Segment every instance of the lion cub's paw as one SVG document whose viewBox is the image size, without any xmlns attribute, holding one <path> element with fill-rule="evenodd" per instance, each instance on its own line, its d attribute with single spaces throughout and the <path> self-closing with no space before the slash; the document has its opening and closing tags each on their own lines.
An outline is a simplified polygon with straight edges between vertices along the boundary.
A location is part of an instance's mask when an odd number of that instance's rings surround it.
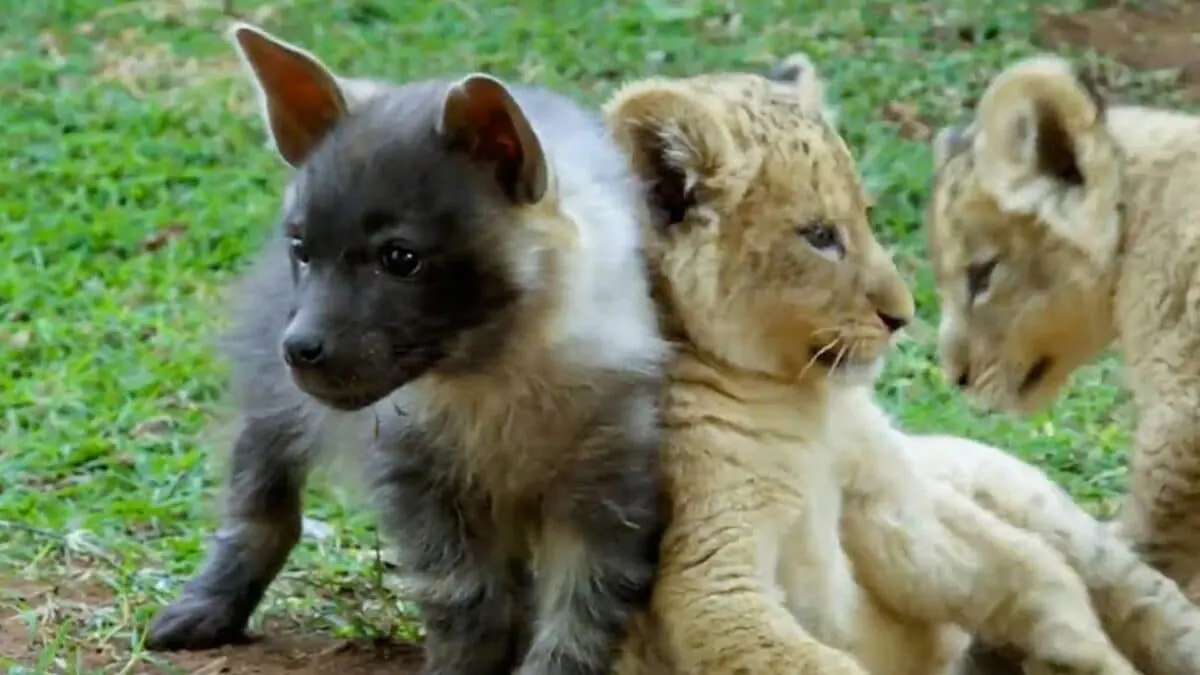
<svg viewBox="0 0 1200 675">
<path fill-rule="evenodd" d="M 792 669 L 788 673 L 803 672 L 814 672 L 823 675 L 870 675 L 866 669 L 860 664 L 858 660 L 848 653 L 835 649 L 827 648 L 817 653 L 817 667 L 810 669 L 797 666 L 801 664 L 793 664 Z"/>
<path fill-rule="evenodd" d="M 1077 662 L 1067 663 L 1062 661 L 1030 658 L 1025 661 L 1023 668 L 1025 675 L 1141 675 L 1125 658 L 1114 652 L 1112 656 L 1094 665 Z"/>
<path fill-rule="evenodd" d="M 813 641 L 803 645 L 774 645 L 756 652 L 742 652 L 732 660 L 718 659 L 707 661 L 706 673 L 745 673 L 749 675 L 797 675 L 801 673 L 819 675 L 873 675 L 855 657 L 848 653 Z M 643 670 L 640 675 L 655 675 L 655 671 Z M 747 646 L 746 650 L 755 650 L 753 646 Z"/>
</svg>

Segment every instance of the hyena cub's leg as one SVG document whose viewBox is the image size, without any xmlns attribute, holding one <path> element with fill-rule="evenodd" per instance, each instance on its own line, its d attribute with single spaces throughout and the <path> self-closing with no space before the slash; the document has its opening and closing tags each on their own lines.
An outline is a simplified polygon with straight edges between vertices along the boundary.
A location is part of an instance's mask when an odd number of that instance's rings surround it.
<svg viewBox="0 0 1200 675">
<path fill-rule="evenodd" d="M 580 459 L 559 493 L 546 500 L 544 525 L 536 556 L 536 617 L 532 644 L 516 675 L 606 675 L 611 672 L 632 615 L 648 606 L 655 575 L 664 520 L 657 458 L 659 438 L 656 422 L 644 411 L 654 409 L 652 400 L 626 402 L 647 407 L 632 416 L 644 418 L 644 424 L 618 423 L 595 429 L 577 450 Z"/>
<path fill-rule="evenodd" d="M 301 499 L 308 468 L 311 434 L 306 432 L 303 411 L 299 408 L 266 417 L 245 420 L 233 447 L 221 526 L 213 535 L 201 570 L 185 585 L 179 598 L 159 612 L 150 623 L 145 642 L 147 648 L 160 650 L 203 649 L 244 640 L 247 621 L 301 536 Z"/>
<path fill-rule="evenodd" d="M 524 640 L 522 625 L 525 621 L 529 583 L 526 562 L 508 557 L 490 523 L 484 524 L 466 495 L 461 494 L 452 478 L 438 474 L 436 460 L 412 443 L 392 444 L 392 452 L 378 454 L 372 468 L 374 499 L 381 513 L 381 524 L 389 540 L 395 542 L 400 571 L 410 596 L 417 605 L 425 630 L 423 675 L 509 675 L 515 666 Z"/>
</svg>

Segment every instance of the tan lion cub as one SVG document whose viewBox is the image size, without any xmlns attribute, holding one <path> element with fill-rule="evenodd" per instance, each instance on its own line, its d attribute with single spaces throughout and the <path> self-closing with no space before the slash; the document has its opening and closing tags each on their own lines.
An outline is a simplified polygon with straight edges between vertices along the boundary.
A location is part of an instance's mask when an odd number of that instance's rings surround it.
<svg viewBox="0 0 1200 675">
<path fill-rule="evenodd" d="M 1114 342 L 1120 347 L 1138 416 L 1131 457 L 1131 494 L 1123 509 L 1120 528 L 1150 563 L 1183 585 L 1200 574 L 1200 280 L 1200 117 L 1131 106 L 1107 107 L 1064 59 L 1040 55 L 1011 65 L 990 82 L 970 127 L 942 129 L 935 143 L 936 178 L 928 215 L 928 240 L 942 304 L 940 351 L 947 376 L 974 398 L 994 408 L 1028 411 L 1048 406 L 1070 374 Z"/>
<path fill-rule="evenodd" d="M 1092 608 L 1084 583 L 1045 541 L 994 516 L 949 485 L 918 473 L 902 450 L 903 438 L 872 405 L 868 388 L 894 335 L 913 315 L 913 297 L 867 223 L 865 197 L 852 156 L 821 110 L 819 81 L 810 66 L 786 84 L 744 73 L 636 82 L 620 90 L 605 109 L 616 138 L 648 185 L 653 209 L 647 254 L 665 330 L 679 344 L 662 410 L 667 433 L 661 462 L 672 509 L 650 612 L 637 620 L 617 673 L 925 675 L 954 671 L 965 647 L 967 630 L 995 643 L 1011 643 L 1030 655 L 1030 666 L 1060 673 L 1131 675 L 1136 672 L 1108 640 Z"/>
</svg>

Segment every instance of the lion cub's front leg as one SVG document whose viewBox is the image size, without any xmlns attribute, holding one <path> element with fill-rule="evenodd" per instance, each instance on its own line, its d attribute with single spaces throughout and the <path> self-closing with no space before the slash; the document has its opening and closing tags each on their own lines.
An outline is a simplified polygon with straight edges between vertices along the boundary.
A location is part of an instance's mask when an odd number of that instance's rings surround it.
<svg viewBox="0 0 1200 675">
<path fill-rule="evenodd" d="M 855 492 L 848 501 L 843 521 L 845 545 L 865 585 L 897 612 L 925 620 L 952 622 L 994 644 L 1013 644 L 1029 654 L 1029 667 L 1050 668 L 1050 672 L 1095 675 L 1133 675 L 1137 672 L 1109 641 L 1095 614 L 1083 582 L 1045 542 L 1000 520 L 948 487 L 911 476 L 918 486 L 901 491 L 878 490 Z"/>
<path fill-rule="evenodd" d="M 670 664 L 669 668 L 627 654 L 617 672 L 622 675 L 865 675 L 867 671 L 852 655 L 825 644 L 804 629 L 775 592 L 774 572 L 778 565 L 777 548 L 769 541 L 781 520 L 776 510 L 788 511 L 772 497 L 763 498 L 763 482 L 727 464 L 704 462 L 689 455 L 676 457 L 668 464 L 677 476 L 672 493 L 672 517 L 662 541 L 660 572 L 652 595 L 650 615 L 634 623 L 633 631 L 652 630 L 652 634 L 639 636 L 642 648 L 651 642 Z M 634 661 L 642 661 L 641 668 L 630 667 Z"/>
<path fill-rule="evenodd" d="M 779 601 L 767 595 L 755 558 L 753 532 L 750 528 L 734 528 L 712 534 L 744 537 L 743 541 L 696 547 L 696 556 L 661 570 L 653 603 L 653 610 L 678 675 L 704 674 L 712 675 L 867 675 L 867 671 L 849 654 L 823 644 L 807 632 Z M 646 671 L 643 675 L 662 675 Z"/>
</svg>

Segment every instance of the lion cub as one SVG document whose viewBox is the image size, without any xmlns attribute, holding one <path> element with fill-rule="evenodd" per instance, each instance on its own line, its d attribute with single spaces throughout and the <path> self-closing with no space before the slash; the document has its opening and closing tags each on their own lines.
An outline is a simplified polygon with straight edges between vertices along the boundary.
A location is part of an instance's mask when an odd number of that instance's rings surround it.
<svg viewBox="0 0 1200 675">
<path fill-rule="evenodd" d="M 935 139 L 935 184 L 928 212 L 928 240 L 942 304 L 940 350 L 947 377 L 979 402 L 1005 410 L 1030 411 L 1048 406 L 1071 373 L 1114 342 L 1120 347 L 1138 416 L 1130 460 L 1132 489 L 1121 514 L 1120 528 L 1149 562 L 1182 585 L 1200 574 L 1200 284 L 1200 117 L 1132 106 L 1107 106 L 1063 58 L 1041 55 L 1015 63 L 996 76 L 981 99 L 972 125 L 942 129 Z"/>
<path fill-rule="evenodd" d="M 619 673 L 927 675 L 953 671 L 963 655 L 968 631 L 996 643 L 1011 643 L 1031 655 L 1031 665 L 1063 673 L 1132 675 L 1135 671 L 1104 634 L 1082 581 L 1048 544 L 987 512 L 948 484 L 922 476 L 905 457 L 902 438 L 872 404 L 868 388 L 894 335 L 913 316 L 913 299 L 889 256 L 872 234 L 855 162 L 820 103 L 821 84 L 811 67 L 798 69 L 789 84 L 743 73 L 636 82 L 620 90 L 606 108 L 610 127 L 648 187 L 652 213 L 647 255 L 665 333 L 679 344 L 661 409 L 667 433 L 661 461 L 672 514 L 662 545 L 659 576 L 648 615 L 637 618 Z"/>
</svg>

